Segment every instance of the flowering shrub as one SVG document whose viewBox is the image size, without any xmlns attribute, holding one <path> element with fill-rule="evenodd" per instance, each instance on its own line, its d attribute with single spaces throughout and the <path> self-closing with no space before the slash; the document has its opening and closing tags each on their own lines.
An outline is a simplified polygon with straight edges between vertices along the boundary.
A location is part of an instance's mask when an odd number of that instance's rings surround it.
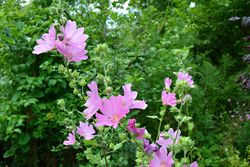
<svg viewBox="0 0 250 167">
<path fill-rule="evenodd" d="M 159 115 L 147 116 L 149 118 L 155 119 L 159 121 L 158 132 L 155 141 L 145 128 L 138 128 L 136 125 L 136 119 L 127 119 L 127 115 L 134 109 L 146 109 L 147 105 L 144 100 L 136 100 L 138 92 L 131 90 L 132 84 L 125 84 L 123 87 L 123 95 L 115 95 L 111 88 L 103 98 L 99 95 L 97 83 L 93 80 L 88 86 L 91 91 L 87 91 L 87 95 L 85 105 L 86 108 L 83 112 L 83 118 L 84 122 L 80 121 L 79 127 L 72 129 L 67 138 L 63 143 L 65 146 L 76 145 L 81 146 L 81 140 L 93 140 L 92 147 L 101 147 L 103 152 L 103 156 L 105 160 L 105 165 L 108 166 L 109 160 L 110 149 L 117 150 L 121 148 L 123 143 L 133 142 L 137 144 L 136 162 L 138 166 L 162 167 L 181 166 L 189 166 L 194 167 L 198 166 L 198 162 L 191 162 L 188 157 L 194 147 L 194 142 L 188 137 L 181 136 L 181 132 L 180 128 L 186 123 L 189 132 L 194 126 L 191 121 L 192 117 L 189 116 L 188 109 L 188 105 L 192 99 L 188 93 L 191 88 L 194 88 L 194 82 L 191 76 L 186 72 L 180 71 L 176 74 L 178 78 L 176 81 L 173 89 L 171 89 L 172 79 L 168 78 L 165 79 L 165 87 L 162 93 L 162 107 Z M 76 23 L 73 21 L 67 21 L 66 26 L 61 28 L 62 34 L 58 34 L 56 40 L 56 31 L 54 26 L 51 26 L 48 34 L 44 34 L 41 39 L 37 40 L 38 45 L 34 49 L 33 54 L 40 54 L 55 49 L 64 56 L 66 66 L 60 68 L 68 72 L 67 76 L 71 78 L 71 71 L 68 67 L 69 62 L 77 62 L 87 59 L 85 47 L 88 36 L 83 34 L 84 28 L 76 28 Z M 176 131 L 167 126 L 163 128 L 162 121 L 167 111 L 172 113 L 178 125 Z M 109 131 L 113 131 L 119 128 L 119 133 L 123 134 L 122 141 L 117 143 L 108 135 Z M 73 87 L 76 94 L 83 99 L 83 94 L 74 83 Z M 107 83 L 104 84 L 107 89 Z M 109 143 L 105 142 L 109 139 Z"/>
</svg>

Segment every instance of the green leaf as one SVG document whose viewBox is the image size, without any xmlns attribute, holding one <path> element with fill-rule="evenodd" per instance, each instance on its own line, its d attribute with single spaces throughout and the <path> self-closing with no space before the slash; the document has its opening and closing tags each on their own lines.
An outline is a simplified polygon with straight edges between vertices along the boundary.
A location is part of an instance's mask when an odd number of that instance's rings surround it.
<svg viewBox="0 0 250 167">
<path fill-rule="evenodd" d="M 15 154 L 15 150 L 11 149 L 9 150 L 8 150 L 4 153 L 3 157 L 6 158 L 13 156 Z"/>
<path fill-rule="evenodd" d="M 113 151 L 114 149 L 114 151 L 119 149 L 124 145 L 122 143 L 119 143 L 115 145 Z"/>
<path fill-rule="evenodd" d="M 156 119 L 160 120 L 161 119 L 157 116 L 153 115 L 154 116 L 147 116 L 147 117 L 152 119 Z"/>
<path fill-rule="evenodd" d="M 23 134 L 21 134 L 21 137 L 20 135 L 18 142 L 20 145 L 24 145 L 28 143 L 30 140 L 30 135 L 27 133 Z"/>
</svg>

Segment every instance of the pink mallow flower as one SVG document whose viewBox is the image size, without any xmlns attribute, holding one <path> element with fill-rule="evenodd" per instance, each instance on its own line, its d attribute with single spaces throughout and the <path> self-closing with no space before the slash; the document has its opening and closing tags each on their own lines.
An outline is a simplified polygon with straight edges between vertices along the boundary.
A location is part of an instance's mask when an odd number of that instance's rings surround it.
<svg viewBox="0 0 250 167">
<path fill-rule="evenodd" d="M 192 163 L 189 165 L 189 167 L 198 167 L 198 163 L 196 161 Z M 188 167 L 187 165 L 183 165 L 183 167 Z"/>
<path fill-rule="evenodd" d="M 70 62 L 79 62 L 79 61 L 88 59 L 88 56 L 86 56 L 87 52 L 85 49 L 86 45 L 86 41 L 88 37 L 86 34 L 82 34 L 84 33 L 84 29 L 83 27 L 79 28 L 77 28 L 76 22 L 72 21 L 68 20 L 70 21 L 67 21 L 66 26 L 61 28 L 63 34 L 58 34 L 58 38 L 56 41 L 56 47 L 59 52 L 64 55 L 65 58 Z"/>
<path fill-rule="evenodd" d="M 150 162 L 149 167 L 172 167 L 172 166 L 174 163 L 174 161 L 172 157 L 172 153 L 171 151 L 168 155 L 167 149 L 165 147 L 161 147 L 159 151 L 155 153 L 154 152 L 154 156 L 153 158 Z"/>
<path fill-rule="evenodd" d="M 181 81 L 181 80 L 186 81 L 188 85 L 192 88 L 194 87 L 194 81 L 192 79 L 192 75 L 191 77 L 188 73 L 178 72 L 178 80 Z"/>
<path fill-rule="evenodd" d="M 98 93 L 98 89 L 97 85 L 95 81 L 93 81 L 87 86 L 89 87 L 91 91 L 87 91 L 88 98 L 85 104 L 84 104 L 87 108 L 83 111 L 86 116 L 85 117 L 87 120 L 91 118 L 101 107 L 102 103 L 102 99 L 100 97 Z"/>
<path fill-rule="evenodd" d="M 131 91 L 131 84 L 127 84 L 123 86 L 124 93 L 124 97 L 125 105 L 130 109 L 144 109 L 147 107 L 147 103 L 146 105 L 145 101 L 135 100 L 137 96 L 138 93 L 135 91 Z"/>
<path fill-rule="evenodd" d="M 76 142 L 75 137 L 75 133 L 73 130 L 70 134 L 69 132 L 67 139 L 69 140 L 66 140 L 62 143 L 65 145 L 72 145 Z"/>
<path fill-rule="evenodd" d="M 166 89 L 170 89 L 171 83 L 172 85 L 172 80 L 169 78 L 167 78 L 164 80 Z"/>
<path fill-rule="evenodd" d="M 138 138 L 136 139 L 142 140 L 144 135 L 146 131 L 146 129 L 144 128 L 136 128 L 136 119 L 129 119 L 128 122 L 127 128 L 129 132 L 130 132 L 136 136 Z"/>
<path fill-rule="evenodd" d="M 176 106 L 176 94 L 174 93 L 167 93 L 164 89 L 162 92 L 162 104 L 166 106 L 168 105 L 171 106 Z"/>
<path fill-rule="evenodd" d="M 181 133 L 180 129 L 178 132 L 178 135 L 177 133 L 177 129 L 175 132 L 171 127 L 168 131 L 168 133 L 170 137 L 171 138 L 166 138 L 162 132 L 159 137 L 159 139 L 155 142 L 158 144 L 167 148 L 174 143 L 174 139 L 175 140 L 175 144 L 178 144 Z"/>
<path fill-rule="evenodd" d="M 98 126 L 105 126 L 103 125 L 109 126 L 113 126 L 113 128 L 117 128 L 118 125 L 120 120 L 124 117 L 125 117 L 128 112 L 129 112 L 129 108 L 128 107 L 124 105 L 122 96 L 111 96 L 110 99 L 103 98 L 102 103 L 100 110 L 102 114 L 96 113 L 96 119 L 97 121 L 95 125 Z"/>
<path fill-rule="evenodd" d="M 85 138 L 86 140 L 90 140 L 94 138 L 94 135 L 92 135 L 96 132 L 95 131 L 92 125 L 90 125 L 86 122 L 87 123 L 80 122 L 80 125 L 77 129 L 77 133 L 81 136 Z"/>
<path fill-rule="evenodd" d="M 158 140 L 155 142 L 161 146 L 163 146 L 167 148 L 169 147 L 169 145 L 173 144 L 173 142 L 172 138 L 167 138 L 166 140 L 163 133 L 161 133 Z"/>
<path fill-rule="evenodd" d="M 53 27 L 55 26 L 51 26 L 49 30 L 49 33 L 46 33 L 42 35 L 42 39 L 39 39 L 36 41 L 38 45 L 34 47 L 34 51 L 31 53 L 35 54 L 39 54 L 47 52 L 52 50 L 55 49 L 56 32 L 55 28 Z"/>
</svg>

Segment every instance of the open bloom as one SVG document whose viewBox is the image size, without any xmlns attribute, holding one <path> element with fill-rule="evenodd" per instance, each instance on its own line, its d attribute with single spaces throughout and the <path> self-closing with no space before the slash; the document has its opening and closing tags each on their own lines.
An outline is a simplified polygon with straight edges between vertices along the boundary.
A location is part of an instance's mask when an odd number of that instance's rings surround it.
<svg viewBox="0 0 250 167">
<path fill-rule="evenodd" d="M 165 147 L 161 147 L 159 151 L 155 153 L 154 152 L 154 157 L 150 162 L 150 163 L 149 167 L 172 167 L 172 166 L 174 163 L 172 156 L 172 152 L 171 151 L 168 155 L 167 149 Z"/>
<path fill-rule="evenodd" d="M 47 52 L 51 50 L 55 49 L 56 32 L 55 28 L 53 27 L 55 26 L 51 26 L 49 30 L 49 33 L 46 33 L 42 35 L 42 39 L 39 39 L 36 41 L 38 45 L 34 47 L 34 51 L 31 53 L 35 54 L 39 54 Z"/>
<path fill-rule="evenodd" d="M 102 114 L 96 113 L 96 120 L 97 118 L 96 126 L 105 126 L 103 125 L 109 126 L 113 126 L 113 128 L 117 128 L 118 125 L 120 120 L 124 117 L 125 117 L 128 112 L 129 112 L 129 108 L 128 107 L 124 105 L 122 96 L 111 96 L 110 99 L 103 98 L 102 103 L 100 110 Z"/>
<path fill-rule="evenodd" d="M 94 135 L 92 135 L 96 132 L 95 131 L 92 125 L 88 125 L 88 123 L 86 123 L 80 122 L 80 125 L 77 129 L 77 133 L 81 136 L 85 138 L 86 140 L 90 140 L 94 138 Z"/>
<path fill-rule="evenodd" d="M 79 61 L 88 59 L 88 56 L 86 56 L 87 51 L 83 49 L 83 48 L 78 46 L 74 46 L 68 45 L 62 42 L 57 40 L 55 43 L 58 51 L 66 58 L 68 62 L 81 62 Z M 86 46 L 86 44 L 84 44 L 84 48 Z"/>
<path fill-rule="evenodd" d="M 93 81 L 87 86 L 89 87 L 91 91 L 87 91 L 88 98 L 85 104 L 84 104 L 87 108 L 83 111 L 86 116 L 84 117 L 88 119 L 89 119 L 100 109 L 102 104 L 102 100 L 99 95 L 98 93 L 98 89 L 97 85 L 95 81 Z"/>
<path fill-rule="evenodd" d="M 168 131 L 168 133 L 170 137 L 166 138 L 168 137 L 165 137 L 163 133 L 161 133 L 159 139 L 155 142 L 158 144 L 167 148 L 174 143 L 174 139 L 175 140 L 175 144 L 178 144 L 181 133 L 180 129 L 179 131 L 178 129 L 178 135 L 177 133 L 177 129 L 175 132 L 171 127 Z"/>
<path fill-rule="evenodd" d="M 62 143 L 65 145 L 72 145 L 76 142 L 75 137 L 75 133 L 73 130 L 70 134 L 69 132 L 67 139 L 69 140 L 66 140 Z"/>
<path fill-rule="evenodd" d="M 182 80 L 187 82 L 187 83 L 192 89 L 194 86 L 194 81 L 192 79 L 192 75 L 191 77 L 188 73 L 178 72 L 178 80 Z"/>
<path fill-rule="evenodd" d="M 131 84 L 127 84 L 123 86 L 124 93 L 124 97 L 125 105 L 126 105 L 131 109 L 145 109 L 147 106 L 148 105 L 144 102 L 146 101 L 135 100 L 137 96 L 137 92 L 135 91 L 131 91 Z"/>
<path fill-rule="evenodd" d="M 161 133 L 158 140 L 157 139 L 156 143 L 167 148 L 169 147 L 169 145 L 173 144 L 173 142 L 172 138 L 168 138 L 166 139 L 165 140 L 164 135 L 165 134 Z"/>
<path fill-rule="evenodd" d="M 67 21 L 66 26 L 61 28 L 63 34 L 59 34 L 55 44 L 56 44 L 57 49 L 60 53 L 64 55 L 64 56 L 69 62 L 73 61 L 74 62 L 79 62 L 79 61 L 88 59 L 88 57 L 86 55 L 87 51 L 85 49 L 86 43 L 85 43 L 88 37 L 86 34 L 83 34 L 84 30 L 84 27 L 78 28 L 77 29 L 76 22 L 72 21 L 68 20 L 70 21 Z M 63 41 L 62 39 L 63 37 Z"/>
<path fill-rule="evenodd" d="M 167 93 L 164 89 L 162 92 L 162 103 L 163 105 L 176 106 L 176 94 L 174 93 Z"/>
<path fill-rule="evenodd" d="M 84 27 L 78 28 L 77 29 L 76 22 L 68 20 L 64 28 L 63 26 L 61 29 L 62 33 L 63 34 L 58 34 L 56 40 L 56 31 L 54 27 L 55 26 L 51 26 L 49 30 L 49 33 L 43 34 L 42 39 L 37 40 L 38 45 L 34 47 L 33 55 L 34 54 L 40 54 L 46 52 L 47 52 L 56 48 L 65 58 L 68 62 L 79 62 L 79 61 L 88 59 L 88 56 L 86 56 L 87 52 L 87 50 L 85 50 L 86 45 L 86 41 L 88 37 L 84 32 Z"/>
<path fill-rule="evenodd" d="M 163 81 L 165 82 L 165 86 L 168 90 L 169 89 L 172 83 L 172 80 L 170 78 L 167 78 Z"/>
<path fill-rule="evenodd" d="M 135 126 L 136 122 L 136 119 L 129 119 L 128 121 L 128 125 L 127 127 L 128 131 L 129 131 L 134 134 L 137 138 L 137 139 L 142 140 L 144 135 L 146 131 L 146 129 L 144 128 L 136 128 L 136 124 Z"/>
</svg>

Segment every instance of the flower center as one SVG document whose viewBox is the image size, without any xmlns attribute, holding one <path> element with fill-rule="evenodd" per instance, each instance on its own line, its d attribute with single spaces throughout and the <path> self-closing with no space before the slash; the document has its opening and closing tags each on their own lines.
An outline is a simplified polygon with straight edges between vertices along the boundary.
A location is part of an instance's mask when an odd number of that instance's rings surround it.
<svg viewBox="0 0 250 167">
<path fill-rule="evenodd" d="M 167 167 L 166 163 L 162 162 L 160 165 L 160 167 Z"/>
<path fill-rule="evenodd" d="M 119 120 L 119 116 L 115 114 L 113 117 L 113 121 L 116 122 L 120 121 Z"/>
</svg>

